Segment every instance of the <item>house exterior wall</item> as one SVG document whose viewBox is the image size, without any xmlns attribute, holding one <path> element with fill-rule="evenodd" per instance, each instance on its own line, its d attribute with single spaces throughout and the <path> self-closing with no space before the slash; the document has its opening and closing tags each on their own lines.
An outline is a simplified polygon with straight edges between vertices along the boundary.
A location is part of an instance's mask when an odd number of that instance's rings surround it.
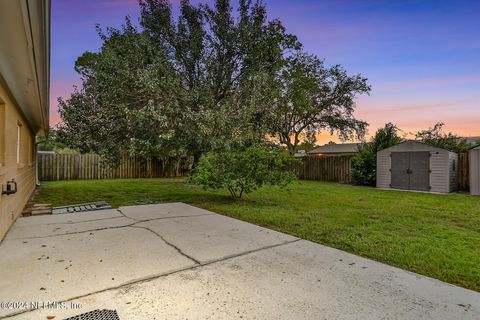
<svg viewBox="0 0 480 320">
<path fill-rule="evenodd" d="M 480 196 L 480 148 L 476 148 L 476 149 L 471 150 L 469 154 L 470 172 L 470 191 L 471 195 L 475 195 Z"/>
<path fill-rule="evenodd" d="M 0 81 L 0 184 L 3 190 L 6 182 L 12 179 L 16 181 L 18 186 L 17 193 L 9 195 L 0 195 L 0 239 L 3 239 L 6 233 L 15 220 L 20 216 L 23 209 L 34 189 L 36 181 L 35 176 L 35 150 L 34 135 L 13 99 L 9 95 L 6 86 Z M 20 140 L 18 158 L 17 163 L 17 149 L 18 131 L 20 131 Z"/>
<path fill-rule="evenodd" d="M 391 152 L 430 152 L 431 155 L 430 160 L 430 180 L 431 192 L 448 193 L 456 189 L 457 188 L 452 188 L 453 183 L 456 183 L 456 177 L 453 182 L 450 173 L 453 168 L 449 168 L 455 155 L 458 163 L 458 157 L 454 152 L 450 160 L 451 153 L 445 150 L 424 144 L 412 141 L 408 141 L 392 147 L 382 150 L 377 153 L 377 170 L 376 174 L 377 178 L 377 188 L 383 188 L 390 189 L 391 179 Z"/>
</svg>

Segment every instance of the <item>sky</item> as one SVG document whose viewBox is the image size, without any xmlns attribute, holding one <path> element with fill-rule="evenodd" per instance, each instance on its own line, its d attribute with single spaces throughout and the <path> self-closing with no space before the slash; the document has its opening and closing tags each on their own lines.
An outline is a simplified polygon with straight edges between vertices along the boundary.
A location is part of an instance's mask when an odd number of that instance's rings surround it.
<svg viewBox="0 0 480 320">
<path fill-rule="evenodd" d="M 387 122 L 393 122 L 406 134 L 431 127 L 438 122 L 444 122 L 447 130 L 462 136 L 480 136 L 480 0 L 332 0 L 265 0 L 269 18 L 280 18 L 289 33 L 295 34 L 304 45 L 304 50 L 325 59 L 327 65 L 341 64 L 350 74 L 361 74 L 369 79 L 372 90 L 369 96 L 362 96 L 357 99 L 356 117 L 369 123 L 369 134 L 373 133 Z M 126 15 L 137 21 L 139 15 L 138 0 L 52 0 L 51 61 L 51 88 L 50 119 L 53 126 L 60 121 L 57 111 L 57 97 L 68 98 L 74 86 L 81 84 L 74 70 L 74 61 L 85 51 L 97 51 L 101 44 L 94 25 L 120 27 Z M 337 139 L 325 133 L 318 136 L 319 144 Z M 195 0 L 191 3 L 205 2 Z"/>
</svg>

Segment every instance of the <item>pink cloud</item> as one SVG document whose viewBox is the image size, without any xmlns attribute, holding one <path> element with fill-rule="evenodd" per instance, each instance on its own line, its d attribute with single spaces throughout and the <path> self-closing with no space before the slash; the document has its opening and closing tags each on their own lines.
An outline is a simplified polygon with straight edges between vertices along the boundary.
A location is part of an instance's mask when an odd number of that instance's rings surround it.
<svg viewBox="0 0 480 320">
<path fill-rule="evenodd" d="M 459 75 L 457 76 L 428 77 L 412 79 L 395 81 L 384 81 L 379 84 L 375 85 L 375 89 L 402 89 L 415 88 L 429 86 L 451 86 L 469 84 L 473 83 L 473 84 L 477 83 L 480 84 L 480 76 L 476 75 Z"/>
<path fill-rule="evenodd" d="M 413 132 L 426 129 L 432 126 L 437 122 L 443 122 L 446 124 L 445 129 L 463 136 L 473 136 L 480 135 L 480 126 L 477 125 L 480 118 L 480 109 L 476 108 L 474 103 L 466 103 L 462 101 L 449 101 L 441 102 L 437 101 L 421 102 L 414 103 L 407 101 L 398 101 L 394 102 L 381 99 L 363 99 L 358 105 L 356 115 L 358 118 L 366 120 L 370 124 L 369 131 L 369 135 L 374 134 L 377 129 L 383 127 L 385 123 L 390 122 L 395 124 L 406 133 Z"/>
<path fill-rule="evenodd" d="M 57 99 L 60 97 L 66 100 L 70 95 L 75 85 L 80 86 L 80 81 L 77 76 L 70 76 L 68 77 L 64 77 L 60 78 L 52 79 L 50 85 L 50 125 L 55 126 L 60 120 L 58 113 L 58 103 Z"/>
</svg>

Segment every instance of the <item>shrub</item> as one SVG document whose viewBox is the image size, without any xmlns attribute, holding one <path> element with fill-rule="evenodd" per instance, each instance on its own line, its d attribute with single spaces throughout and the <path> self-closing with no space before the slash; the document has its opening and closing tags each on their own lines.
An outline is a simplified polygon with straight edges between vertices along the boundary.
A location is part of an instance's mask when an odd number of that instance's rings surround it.
<svg viewBox="0 0 480 320">
<path fill-rule="evenodd" d="M 393 123 L 387 123 L 384 128 L 378 130 L 375 135 L 369 142 L 365 143 L 360 147 L 359 152 L 352 160 L 352 178 L 354 183 L 360 185 L 375 186 L 376 182 L 376 158 L 377 152 L 384 149 L 402 142 L 402 138 L 398 136 L 398 129 Z"/>
<path fill-rule="evenodd" d="M 276 185 L 285 186 L 295 178 L 294 174 L 285 170 L 285 167 L 291 159 L 279 149 L 275 148 L 267 148 L 266 146 L 255 144 L 242 151 L 218 151 L 209 153 L 201 159 L 190 180 L 192 183 L 202 185 L 206 188 L 217 189 L 226 188 L 230 193 L 233 198 L 237 199 L 241 198 L 243 194 L 252 192 L 264 185 Z"/>
</svg>

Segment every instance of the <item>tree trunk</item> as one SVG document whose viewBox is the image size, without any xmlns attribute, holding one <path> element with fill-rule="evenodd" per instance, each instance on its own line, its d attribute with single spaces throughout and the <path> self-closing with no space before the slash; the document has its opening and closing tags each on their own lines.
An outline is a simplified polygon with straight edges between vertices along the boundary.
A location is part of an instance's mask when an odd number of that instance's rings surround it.
<svg viewBox="0 0 480 320">
<path fill-rule="evenodd" d="M 202 155 L 202 152 L 197 151 L 193 153 L 193 158 L 192 171 L 197 168 L 197 167 Z"/>
<path fill-rule="evenodd" d="M 289 144 L 288 147 L 288 152 L 290 156 L 294 156 L 296 151 L 294 146 L 291 144 Z"/>
<path fill-rule="evenodd" d="M 176 177 L 180 177 L 181 175 L 181 158 L 179 158 L 176 162 L 175 175 Z"/>
<path fill-rule="evenodd" d="M 164 157 L 166 158 L 162 158 L 162 177 L 169 177 L 168 174 L 167 167 L 168 169 L 169 163 L 168 157 Z"/>
<path fill-rule="evenodd" d="M 291 143 L 290 138 L 289 136 L 280 135 L 280 142 L 286 145 L 287 147 L 288 154 L 291 156 L 294 156 L 296 150 L 296 146 Z"/>
</svg>

